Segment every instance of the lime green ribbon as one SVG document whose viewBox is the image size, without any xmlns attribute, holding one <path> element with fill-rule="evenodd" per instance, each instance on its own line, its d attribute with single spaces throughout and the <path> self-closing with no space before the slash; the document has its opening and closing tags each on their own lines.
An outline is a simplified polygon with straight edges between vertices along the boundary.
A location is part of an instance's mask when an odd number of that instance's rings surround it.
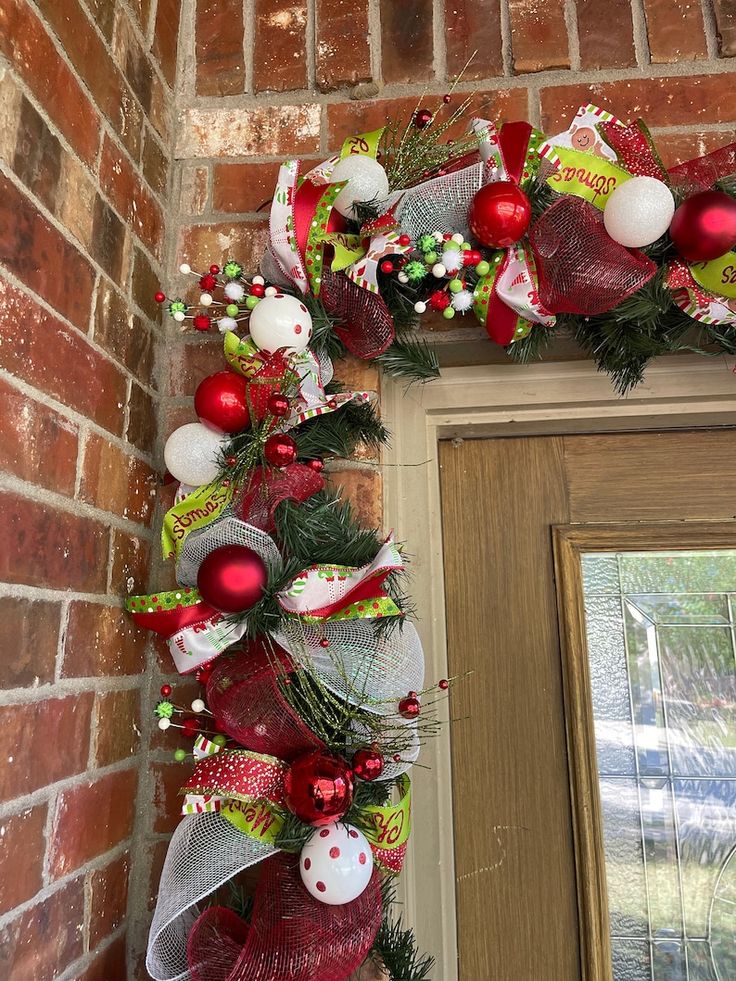
<svg viewBox="0 0 736 981">
<path fill-rule="evenodd" d="M 554 151 L 559 161 L 558 169 L 547 180 L 547 184 L 558 193 L 572 194 L 582 198 L 602 210 L 613 191 L 634 176 L 608 160 L 593 154 L 555 145 Z"/>
<path fill-rule="evenodd" d="M 340 154 L 340 160 L 352 155 L 364 155 L 376 159 L 378 152 L 379 143 L 385 129 L 385 126 L 379 129 L 347 138 L 344 142 Z"/>
<path fill-rule="evenodd" d="M 689 267 L 693 277 L 699 285 L 713 294 L 730 299 L 736 298 L 736 252 L 729 251 L 719 258 L 705 262 L 692 263 Z"/>
<path fill-rule="evenodd" d="M 275 845 L 284 824 L 284 817 L 274 805 L 262 800 L 251 802 L 246 802 L 234 799 L 230 799 L 221 803 L 220 814 L 242 833 L 271 845 Z"/>
<path fill-rule="evenodd" d="M 177 560 L 185 540 L 189 533 L 204 527 L 218 518 L 233 496 L 234 488 L 217 482 L 199 487 L 170 509 L 165 516 L 161 534 L 162 553 L 165 560 L 173 556 Z"/>
</svg>

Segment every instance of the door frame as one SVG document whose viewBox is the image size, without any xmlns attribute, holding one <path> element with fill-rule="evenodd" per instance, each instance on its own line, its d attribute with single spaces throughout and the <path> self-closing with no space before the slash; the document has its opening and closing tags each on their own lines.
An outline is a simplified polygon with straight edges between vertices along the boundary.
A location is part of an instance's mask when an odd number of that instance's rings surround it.
<svg viewBox="0 0 736 981">
<path fill-rule="evenodd" d="M 647 369 L 645 381 L 624 399 L 616 394 L 609 379 L 588 362 L 482 365 L 443 369 L 442 377 L 426 385 L 409 387 L 383 376 L 381 404 L 382 416 L 393 436 L 382 456 L 384 527 L 394 528 L 399 540 L 407 543 L 412 594 L 417 612 L 417 627 L 424 647 L 427 685 L 447 676 L 447 662 L 438 441 L 448 439 L 736 426 L 736 379 L 724 357 L 674 356 L 660 359 Z M 399 894 L 407 923 L 415 929 L 418 945 L 436 957 L 435 977 L 447 981 L 458 979 L 450 740 L 449 725 L 443 725 L 440 736 L 429 740 L 422 750 L 421 764 L 412 770 L 414 822 Z M 448 723 L 449 701 L 438 704 L 439 720 Z"/>
</svg>

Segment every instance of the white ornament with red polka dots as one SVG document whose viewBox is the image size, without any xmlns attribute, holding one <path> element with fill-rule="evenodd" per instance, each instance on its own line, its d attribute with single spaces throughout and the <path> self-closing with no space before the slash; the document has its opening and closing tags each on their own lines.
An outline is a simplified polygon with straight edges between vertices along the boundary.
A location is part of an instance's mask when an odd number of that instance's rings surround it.
<svg viewBox="0 0 736 981">
<path fill-rule="evenodd" d="M 299 868 L 302 881 L 309 893 L 315 898 L 328 905 L 341 905 L 351 902 L 363 893 L 370 881 L 373 869 L 373 855 L 368 841 L 358 829 L 344 823 L 336 823 L 317 830 L 303 847 L 300 856 Z"/>
<path fill-rule="evenodd" d="M 261 350 L 271 353 L 283 348 L 297 352 L 302 352 L 307 348 L 312 335 L 312 320 L 307 308 L 298 298 L 282 293 L 277 293 L 260 300 L 251 313 L 249 324 L 250 337 L 254 344 Z"/>
</svg>

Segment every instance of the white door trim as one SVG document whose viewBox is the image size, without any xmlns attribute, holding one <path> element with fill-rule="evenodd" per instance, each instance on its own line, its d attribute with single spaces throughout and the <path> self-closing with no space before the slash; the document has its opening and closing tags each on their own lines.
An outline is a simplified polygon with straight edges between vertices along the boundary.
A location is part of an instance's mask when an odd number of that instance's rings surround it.
<svg viewBox="0 0 736 981">
<path fill-rule="evenodd" d="M 736 425 L 736 378 L 723 357 L 678 356 L 660 359 L 647 369 L 646 381 L 625 398 L 617 397 L 607 376 L 600 374 L 590 362 L 488 365 L 445 369 L 441 378 L 426 385 L 409 387 L 383 377 L 381 414 L 393 437 L 382 458 L 385 528 L 394 528 L 399 541 L 405 542 L 410 560 L 410 590 L 417 609 L 417 626 L 425 649 L 427 686 L 447 676 L 446 634 L 438 453 L 438 439 L 449 438 Z M 420 948 L 436 956 L 435 981 L 454 981 L 458 978 L 449 726 L 445 725 L 440 736 L 428 741 L 413 772 L 413 826 L 400 893 L 407 922 L 414 927 Z M 440 719 L 448 721 L 448 702 L 439 703 Z"/>
</svg>

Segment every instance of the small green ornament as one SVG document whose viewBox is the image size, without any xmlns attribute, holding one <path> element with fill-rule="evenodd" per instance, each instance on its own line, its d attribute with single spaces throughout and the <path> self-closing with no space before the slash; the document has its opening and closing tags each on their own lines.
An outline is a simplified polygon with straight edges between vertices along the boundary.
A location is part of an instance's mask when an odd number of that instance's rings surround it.
<svg viewBox="0 0 736 981">
<path fill-rule="evenodd" d="M 172 703 L 166 700 L 160 700 L 156 705 L 154 712 L 157 717 L 162 719 L 164 718 L 171 719 L 174 713 L 174 707 Z"/>
<path fill-rule="evenodd" d="M 463 284 L 461 280 L 457 279 L 453 279 L 448 283 L 450 292 L 455 293 L 460 292 L 463 288 Z"/>
<path fill-rule="evenodd" d="M 221 747 L 225 746 L 227 742 L 227 737 L 223 734 L 218 734 L 214 736 L 212 742 Z"/>
<path fill-rule="evenodd" d="M 182 299 L 178 299 L 170 302 L 168 309 L 170 314 L 172 315 L 176 313 L 186 313 L 187 309 L 187 305 Z"/>
<path fill-rule="evenodd" d="M 434 251 L 430 251 L 425 254 L 424 258 L 426 263 L 430 265 L 434 265 L 438 260 L 438 254 Z"/>
<path fill-rule="evenodd" d="M 238 262 L 230 260 L 224 266 L 223 271 L 225 276 L 229 279 L 235 279 L 241 277 L 244 268 Z"/>
<path fill-rule="evenodd" d="M 454 251 L 459 251 L 461 247 L 459 243 L 451 239 L 444 243 L 443 248 L 443 252 Z"/>
<path fill-rule="evenodd" d="M 471 249 L 471 245 L 467 242 L 463 242 L 460 246 L 461 251 L 467 251 Z"/>
<path fill-rule="evenodd" d="M 482 277 L 486 276 L 490 271 L 490 264 L 485 260 L 483 260 L 475 266 L 475 270 L 478 275 Z"/>
<path fill-rule="evenodd" d="M 180 763 L 185 761 L 187 757 L 187 754 L 185 750 L 180 748 L 174 751 L 174 757 L 175 761 Z"/>
<path fill-rule="evenodd" d="M 446 307 L 443 312 L 443 317 L 446 319 L 453 319 L 455 316 L 455 310 L 451 307 Z"/>
<path fill-rule="evenodd" d="M 227 316 L 234 318 L 240 313 L 238 305 L 234 303 L 231 303 L 226 306 L 226 311 Z"/>
<path fill-rule="evenodd" d="M 424 263 L 417 260 L 413 260 L 406 265 L 403 270 L 410 282 L 419 282 L 426 277 L 428 271 Z"/>
<path fill-rule="evenodd" d="M 425 252 L 433 251 L 435 247 L 436 243 L 434 236 L 430 234 L 425 234 L 420 236 L 417 242 L 417 245 L 420 251 Z"/>
<path fill-rule="evenodd" d="M 245 305 L 248 310 L 253 310 L 257 306 L 260 301 L 259 297 L 253 296 L 251 295 L 246 298 Z"/>
</svg>

